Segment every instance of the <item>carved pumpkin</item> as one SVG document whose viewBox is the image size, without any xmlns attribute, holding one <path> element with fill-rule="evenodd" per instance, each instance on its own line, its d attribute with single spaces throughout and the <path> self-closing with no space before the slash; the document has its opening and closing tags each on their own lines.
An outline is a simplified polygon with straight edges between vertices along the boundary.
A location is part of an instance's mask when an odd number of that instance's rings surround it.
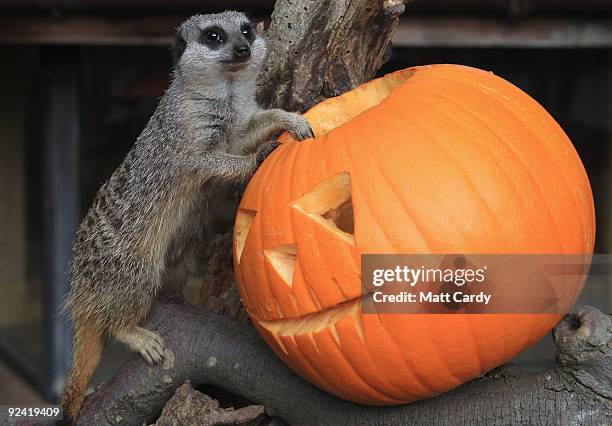
<svg viewBox="0 0 612 426">
<path fill-rule="evenodd" d="M 236 217 L 234 245 L 235 271 L 243 301 L 258 331 L 283 361 L 306 379 L 337 396 L 365 404 L 395 404 L 413 401 L 447 391 L 505 362 L 544 336 L 560 318 L 560 314 L 412 315 L 376 315 L 360 313 L 360 255 L 364 253 L 592 253 L 595 233 L 593 200 L 587 175 L 569 139 L 551 116 L 539 104 L 515 86 L 489 72 L 456 65 L 434 65 L 403 70 L 368 83 L 341 96 L 323 101 L 306 114 L 315 129 L 316 138 L 298 143 L 283 134 L 284 143 L 264 163 L 249 183 Z M 571 290 L 576 296 L 581 290 L 584 277 L 577 278 Z"/>
</svg>

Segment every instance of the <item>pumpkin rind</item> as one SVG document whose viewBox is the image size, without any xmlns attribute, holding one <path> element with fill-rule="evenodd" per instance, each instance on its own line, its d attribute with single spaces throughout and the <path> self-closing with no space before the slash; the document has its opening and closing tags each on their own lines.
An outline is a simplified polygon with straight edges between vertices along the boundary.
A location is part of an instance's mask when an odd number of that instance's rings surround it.
<svg viewBox="0 0 612 426">
<path fill-rule="evenodd" d="M 257 329 L 285 363 L 308 380 L 341 397 L 366 404 L 393 404 L 413 401 L 444 392 L 503 363 L 547 334 L 562 314 L 437 315 L 361 314 L 360 254 L 367 253 L 405 253 L 580 254 L 593 252 L 595 229 L 593 200 L 588 178 L 573 145 L 553 118 L 535 101 L 512 84 L 488 72 L 458 65 L 435 65 L 404 70 L 373 81 L 339 97 L 326 100 L 305 114 L 314 126 L 316 138 L 297 143 L 284 134 L 284 143 L 267 159 L 249 183 L 238 212 L 234 246 L 236 275 L 243 301 Z M 575 293 L 581 292 L 584 278 L 576 278 Z"/>
</svg>

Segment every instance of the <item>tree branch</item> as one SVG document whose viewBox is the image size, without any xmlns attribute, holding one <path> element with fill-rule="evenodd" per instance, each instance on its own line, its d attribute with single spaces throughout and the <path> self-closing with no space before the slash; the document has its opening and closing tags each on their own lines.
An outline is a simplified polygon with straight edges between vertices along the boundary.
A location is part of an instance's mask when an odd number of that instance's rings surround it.
<svg viewBox="0 0 612 426">
<path fill-rule="evenodd" d="M 609 424 L 612 419 L 612 397 L 609 392 L 612 381 L 612 320 L 592 307 L 584 307 L 569 315 L 556 327 L 554 334 L 559 353 L 557 366 L 544 372 L 527 373 L 514 366 L 505 366 L 440 396 L 411 404 L 387 407 L 369 407 L 341 400 L 309 384 L 283 365 L 251 326 L 211 313 L 202 307 L 188 306 L 176 301 L 162 300 L 154 309 L 146 327 L 161 333 L 174 357 L 173 361 L 162 368 L 149 366 L 141 357 L 135 356 L 112 378 L 86 399 L 79 417 L 79 425 L 114 425 L 119 418 L 127 424 L 140 424 L 153 421 L 179 385 L 189 378 L 195 386 L 207 384 L 219 387 L 267 407 L 268 411 L 294 425 L 351 425 L 433 423 L 449 419 L 462 423 L 506 424 L 510 423 L 537 424 L 544 418 L 553 423 Z"/>
</svg>

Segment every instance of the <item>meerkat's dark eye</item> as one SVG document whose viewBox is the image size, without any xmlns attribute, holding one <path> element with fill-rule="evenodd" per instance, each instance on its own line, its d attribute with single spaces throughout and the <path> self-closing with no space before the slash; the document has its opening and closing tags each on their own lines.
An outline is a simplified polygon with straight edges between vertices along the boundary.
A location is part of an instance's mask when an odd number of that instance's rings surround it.
<svg viewBox="0 0 612 426">
<path fill-rule="evenodd" d="M 205 38 L 207 42 L 219 42 L 221 41 L 221 37 L 219 33 L 213 30 L 210 30 L 206 32 Z"/>
<path fill-rule="evenodd" d="M 245 23 L 241 25 L 241 31 L 244 36 L 247 40 L 251 40 L 253 37 L 253 30 L 251 24 L 247 23 Z"/>
<path fill-rule="evenodd" d="M 203 30 L 200 36 L 200 43 L 206 44 L 212 48 L 216 48 L 225 43 L 227 37 L 225 32 L 221 28 L 214 26 Z"/>
</svg>

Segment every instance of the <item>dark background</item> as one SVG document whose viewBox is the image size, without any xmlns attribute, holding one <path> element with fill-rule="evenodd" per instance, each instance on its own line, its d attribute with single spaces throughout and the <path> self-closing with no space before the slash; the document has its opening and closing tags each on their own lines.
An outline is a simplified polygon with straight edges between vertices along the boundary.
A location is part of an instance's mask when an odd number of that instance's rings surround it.
<svg viewBox="0 0 612 426">
<path fill-rule="evenodd" d="M 168 82 L 174 28 L 188 15 L 232 8 L 249 12 L 256 19 L 268 19 L 274 1 L 118 0 L 0 0 L 0 241 L 0 404 L 23 404 L 56 399 L 69 363 L 71 337 L 68 323 L 57 312 L 67 289 L 65 270 L 75 229 L 100 185 L 112 173 L 143 128 Z M 545 106 L 568 133 L 588 170 L 595 198 L 598 222 L 596 252 L 610 252 L 610 147 L 612 127 L 612 1 L 606 0 L 417 0 L 408 3 L 395 38 L 391 59 L 381 73 L 410 66 L 434 63 L 459 63 L 490 70 L 516 84 Z M 582 300 L 609 312 L 612 301 L 608 276 L 591 277 Z M 522 365 L 535 369 L 546 367 L 555 358 L 549 338 L 517 358 Z M 111 344 L 93 383 L 109 376 L 125 356 L 124 349 Z"/>
</svg>

